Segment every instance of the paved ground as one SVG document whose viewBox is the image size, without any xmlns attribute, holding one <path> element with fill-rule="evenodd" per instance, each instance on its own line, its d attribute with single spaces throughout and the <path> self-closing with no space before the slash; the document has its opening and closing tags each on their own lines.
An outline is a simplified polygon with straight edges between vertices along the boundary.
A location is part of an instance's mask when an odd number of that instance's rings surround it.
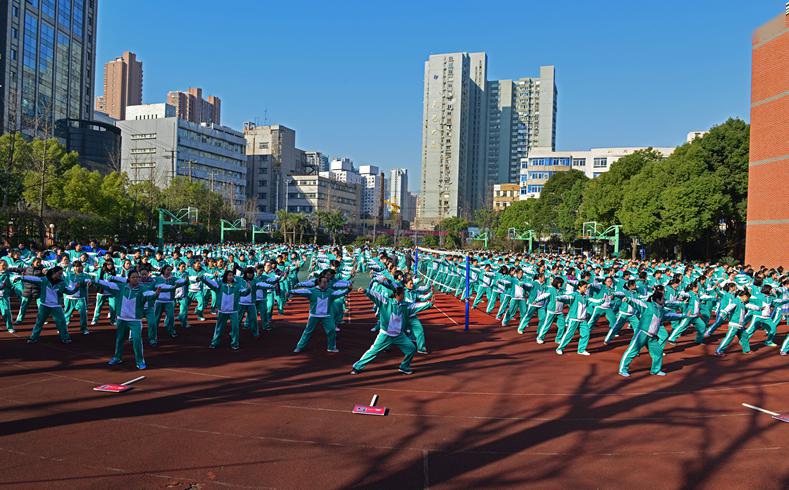
<svg viewBox="0 0 789 490">
<path fill-rule="evenodd" d="M 195 325 L 175 340 L 164 339 L 159 349 L 146 348 L 147 378 L 123 395 L 97 393 L 90 389 L 97 384 L 124 381 L 139 375 L 131 361 L 114 369 L 106 366 L 115 335 L 107 324 L 85 337 L 75 333 L 72 345 L 60 345 L 50 324 L 38 345 L 26 345 L 29 325 L 14 336 L 0 333 L 0 485 L 17 488 L 201 487 L 348 488 L 492 488 L 536 486 L 542 488 L 789 488 L 789 425 L 740 407 L 741 401 L 779 411 L 789 411 L 789 365 L 774 349 L 760 348 L 750 356 L 734 353 L 724 359 L 711 357 L 712 347 L 690 346 L 690 336 L 666 356 L 667 378 L 648 377 L 648 355 L 636 359 L 630 380 L 615 375 L 627 332 L 613 348 L 602 348 L 602 325 L 590 345 L 593 356 L 555 355 L 553 344 L 536 345 L 532 328 L 522 337 L 481 312 L 472 311 L 472 331 L 462 332 L 462 303 L 439 294 L 436 308 L 423 315 L 432 354 L 416 358 L 413 377 L 396 374 L 400 353 L 390 352 L 357 377 L 347 375 L 351 365 L 370 344 L 372 317 L 366 297 L 353 293 L 350 321 L 339 335 L 340 354 L 326 354 L 324 334 L 317 333 L 306 353 L 291 353 L 305 320 L 305 302 L 294 300 L 271 334 L 256 342 L 244 331 L 241 351 L 207 349 L 212 322 Z M 350 414 L 354 403 L 367 403 L 374 392 L 391 412 L 386 418 Z"/>
</svg>

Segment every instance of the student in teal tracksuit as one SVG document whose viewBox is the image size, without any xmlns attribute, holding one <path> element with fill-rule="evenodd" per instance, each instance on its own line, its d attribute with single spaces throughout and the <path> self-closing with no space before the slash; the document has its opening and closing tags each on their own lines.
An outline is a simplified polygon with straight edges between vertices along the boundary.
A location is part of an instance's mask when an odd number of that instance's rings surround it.
<svg viewBox="0 0 789 490">
<path fill-rule="evenodd" d="M 727 305 L 720 313 L 721 317 L 725 317 L 729 318 L 728 331 L 717 348 L 715 353 L 719 356 L 725 355 L 725 351 L 733 340 L 735 336 L 739 338 L 739 341 L 742 348 L 742 352 L 746 354 L 751 352 L 750 345 L 750 335 L 747 330 L 746 325 L 746 317 L 750 311 L 759 311 L 759 306 L 749 303 L 750 295 L 749 290 L 741 290 Z"/>
<path fill-rule="evenodd" d="M 430 307 L 432 303 L 426 302 L 409 303 L 405 301 L 405 292 L 403 286 L 398 286 L 391 297 L 384 296 L 370 289 L 365 290 L 359 289 L 359 292 L 364 292 L 378 308 L 381 329 L 372 345 L 353 366 L 351 374 L 355 375 L 361 372 L 365 366 L 375 359 L 379 353 L 393 345 L 397 346 L 402 352 L 404 357 L 399 366 L 399 372 L 403 374 L 413 374 L 410 365 L 416 349 L 413 343 L 403 332 L 403 327 L 412 313 L 417 313 Z"/>
<path fill-rule="evenodd" d="M 521 317 L 517 331 L 520 335 L 524 333 L 532 317 L 536 313 L 538 317 L 538 328 L 545 317 L 545 299 L 537 300 L 541 296 L 545 289 L 545 277 L 543 273 L 537 273 L 534 277 L 529 290 L 529 295 L 527 301 L 528 307 L 525 314 Z"/>
<path fill-rule="evenodd" d="M 628 347 L 624 353 L 619 366 L 619 375 L 626 377 L 630 377 L 629 367 L 633 360 L 644 346 L 647 346 L 652 362 L 650 374 L 664 377 L 666 373 L 662 371 L 663 353 L 663 346 L 669 334 L 662 323 L 674 320 L 681 320 L 685 316 L 670 311 L 665 307 L 664 298 L 662 290 L 656 290 L 651 296 L 649 301 L 645 302 L 633 297 L 623 297 L 623 302 L 636 304 L 644 310 L 639 320 L 638 328 L 634 334 Z"/>
<path fill-rule="evenodd" d="M 701 301 L 708 299 L 707 295 L 699 295 L 699 285 L 696 281 L 692 281 L 687 288 L 687 292 L 679 296 L 687 298 L 687 304 L 684 310 L 685 317 L 679 324 L 677 328 L 672 331 L 668 339 L 669 343 L 675 344 L 680 336 L 691 324 L 695 326 L 696 330 L 695 344 L 702 344 L 704 341 L 704 334 L 707 328 L 707 324 L 701 319 Z"/>
<path fill-rule="evenodd" d="M 67 329 L 63 308 L 61 302 L 63 294 L 72 294 L 81 287 L 81 283 L 67 285 L 63 279 L 63 269 L 59 266 L 55 266 L 47 271 L 44 277 L 32 276 L 22 276 L 23 281 L 33 283 L 40 288 L 38 312 L 36 323 L 27 343 L 33 343 L 37 342 L 45 322 L 50 315 L 54 320 L 62 342 L 67 343 L 71 342 Z"/>
<path fill-rule="evenodd" d="M 576 291 L 563 295 L 557 297 L 555 301 L 563 303 L 570 303 L 570 307 L 566 319 L 565 331 L 559 342 L 556 353 L 562 355 L 566 347 L 573 338 L 576 330 L 580 328 L 580 336 L 577 353 L 580 355 L 588 356 L 591 354 L 586 350 L 591 331 L 591 327 L 586 317 L 588 309 L 589 302 L 599 303 L 603 301 L 587 297 L 588 283 L 582 280 L 575 285 Z"/>
<path fill-rule="evenodd" d="M 91 281 L 89 276 L 84 273 L 84 267 L 82 262 L 77 260 L 72 263 L 70 272 L 66 274 L 66 281 L 71 284 L 78 284 L 79 287 L 75 293 L 70 295 L 66 295 L 64 304 L 65 308 L 64 314 L 66 325 L 70 323 L 72 313 L 76 311 L 78 313 L 81 332 L 85 335 L 89 334 L 87 319 L 87 297 L 88 293 L 87 286 Z"/>
<path fill-rule="evenodd" d="M 759 310 L 754 312 L 750 323 L 748 327 L 748 335 L 752 337 L 757 329 L 764 329 L 766 332 L 765 346 L 773 347 L 777 345 L 774 341 L 780 317 L 773 317 L 773 307 L 782 305 L 785 301 L 777 298 L 772 294 L 772 287 L 768 285 L 763 285 L 760 291 L 751 298 L 752 302 L 759 306 Z"/>
<path fill-rule="evenodd" d="M 177 337 L 174 319 L 174 298 L 175 290 L 186 287 L 188 282 L 188 278 L 177 278 L 172 275 L 173 266 L 165 263 L 161 269 L 161 274 L 154 279 L 154 285 L 160 289 L 160 293 L 149 313 L 148 322 L 148 335 L 149 343 L 153 346 L 158 345 L 158 329 L 163 313 L 165 317 L 164 326 L 166 331 L 172 339 Z"/>
<path fill-rule="evenodd" d="M 624 302 L 623 299 L 636 297 L 637 293 L 636 288 L 636 282 L 633 280 L 628 280 L 620 291 L 616 291 L 614 295 L 621 300 L 614 325 L 610 328 L 604 340 L 604 344 L 608 344 L 618 335 L 620 331 L 628 322 L 635 333 L 639 319 L 639 316 L 635 306 L 632 302 Z"/>
<path fill-rule="evenodd" d="M 225 270 L 222 276 L 221 284 L 205 276 L 200 277 L 201 282 L 205 284 L 208 288 L 217 293 L 217 304 L 218 310 L 214 332 L 212 339 L 209 345 L 212 349 L 218 346 L 224 329 L 230 320 L 230 333 L 231 347 L 234 351 L 239 349 L 239 304 L 241 296 L 249 295 L 251 291 L 246 285 L 234 280 L 235 273 L 230 270 Z"/>
<path fill-rule="evenodd" d="M 156 299 L 157 293 L 147 288 L 141 287 L 139 273 L 135 270 L 131 270 L 126 278 L 116 276 L 108 277 L 109 280 L 98 280 L 95 285 L 102 294 L 113 297 L 117 315 L 115 349 L 114 354 L 108 364 L 112 366 L 122 363 L 123 347 L 130 334 L 137 368 L 142 370 L 147 368 L 143 354 L 142 331 L 142 320 L 145 316 L 145 306 L 148 301 Z"/>
<path fill-rule="evenodd" d="M 300 288 L 291 290 L 289 294 L 309 298 L 309 319 L 302 335 L 294 350 L 295 353 L 301 353 L 308 343 L 315 328 L 321 323 L 327 337 L 327 351 L 334 353 L 340 352 L 336 345 L 336 329 L 332 307 L 332 301 L 349 293 L 350 288 L 334 289 L 329 287 L 329 278 L 327 273 L 321 273 L 316 281 L 317 286 L 308 288 Z"/>
<path fill-rule="evenodd" d="M 0 259 L 0 315 L 7 331 L 12 334 L 15 333 L 11 311 L 11 307 L 10 298 L 13 293 L 13 285 L 10 274 L 8 270 L 8 262 Z"/>
<path fill-rule="evenodd" d="M 565 281 L 560 277 L 554 277 L 550 286 L 546 287 L 543 293 L 536 298 L 536 301 L 545 301 L 546 313 L 544 319 L 540 325 L 536 341 L 539 344 L 544 343 L 544 339 L 554 321 L 557 321 L 557 325 L 558 329 L 556 339 L 557 344 L 564 333 L 564 321 L 562 317 L 563 304 L 555 299 L 561 295 L 560 291 Z"/>
<path fill-rule="evenodd" d="M 729 318 L 733 309 L 728 307 L 734 300 L 735 296 L 733 293 L 736 288 L 736 283 L 730 282 L 723 285 L 721 290 L 719 293 L 720 298 L 719 299 L 715 322 L 705 331 L 704 335 L 705 339 L 709 337 Z"/>
</svg>

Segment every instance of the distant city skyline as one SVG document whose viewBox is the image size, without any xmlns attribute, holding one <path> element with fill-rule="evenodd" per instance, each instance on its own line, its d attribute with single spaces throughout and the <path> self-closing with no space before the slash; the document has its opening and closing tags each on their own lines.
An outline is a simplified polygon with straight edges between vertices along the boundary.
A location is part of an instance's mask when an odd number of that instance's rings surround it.
<svg viewBox="0 0 789 490">
<path fill-rule="evenodd" d="M 517 78 L 541 65 L 554 65 L 560 94 L 556 133 L 556 150 L 613 146 L 672 146 L 684 143 L 683 135 L 690 130 L 704 130 L 733 116 L 748 120 L 750 85 L 750 37 L 754 26 L 767 22 L 784 3 L 776 0 L 755 3 L 702 0 L 691 3 L 673 0 L 645 6 L 620 0 L 583 4 L 576 2 L 508 5 L 508 18 L 538 18 L 523 31 L 505 28 L 496 9 L 463 9 L 450 2 L 402 3 L 395 10 L 371 4 L 334 5 L 311 2 L 279 4 L 246 3 L 242 8 L 197 0 L 184 9 L 182 2 L 128 1 L 103 2 L 99 8 L 95 78 L 97 87 L 103 86 L 102 65 L 128 50 L 146 61 L 143 103 L 165 102 L 168 90 L 198 86 L 222 99 L 222 123 L 241 131 L 244 121 L 285 125 L 298 131 L 298 147 L 334 156 L 347 155 L 359 164 L 371 163 L 385 169 L 407 168 L 412 175 L 420 175 L 423 63 L 431 53 L 483 50 L 493 60 L 488 75 L 489 80 Z M 205 25 L 210 17 L 211 37 L 195 43 L 195 49 L 183 49 L 187 38 L 172 28 L 172 18 L 185 25 Z M 262 54 L 260 32 L 280 46 Z M 420 178 L 410 179 L 409 190 L 418 190 Z M 564 36 L 555 35 L 560 24 Z M 261 18 L 278 20 L 262 23 Z"/>
</svg>

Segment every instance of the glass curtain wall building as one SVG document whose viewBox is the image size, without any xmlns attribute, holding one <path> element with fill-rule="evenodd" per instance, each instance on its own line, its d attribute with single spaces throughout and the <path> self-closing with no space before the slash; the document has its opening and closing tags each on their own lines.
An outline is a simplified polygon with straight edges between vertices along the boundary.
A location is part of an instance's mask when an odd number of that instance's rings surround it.
<svg viewBox="0 0 789 490">
<path fill-rule="evenodd" d="M 0 8 L 0 52 L 2 56 L 0 66 L 0 78 L 3 82 L 0 91 L 0 132 L 21 131 L 30 136 L 52 136 L 56 121 L 65 118 L 89 120 L 93 115 L 96 17 L 97 0 L 6 0 Z"/>
</svg>

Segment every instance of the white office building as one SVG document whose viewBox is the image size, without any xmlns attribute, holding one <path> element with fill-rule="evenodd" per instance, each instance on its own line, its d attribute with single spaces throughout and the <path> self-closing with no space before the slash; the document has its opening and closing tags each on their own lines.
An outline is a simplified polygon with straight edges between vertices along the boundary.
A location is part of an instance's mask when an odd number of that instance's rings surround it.
<svg viewBox="0 0 789 490">
<path fill-rule="evenodd" d="M 597 148 L 588 150 L 572 151 L 554 151 L 549 148 L 536 148 L 532 150 L 527 158 L 522 159 L 520 173 L 520 199 L 536 198 L 540 196 L 542 189 L 547 180 L 557 172 L 568 171 L 572 169 L 582 171 L 590 178 L 595 178 L 609 170 L 612 164 L 619 159 L 636 151 L 647 149 L 647 147 L 629 147 L 625 148 Z M 674 151 L 673 147 L 652 148 L 667 157 Z"/>
<path fill-rule="evenodd" d="M 245 151 L 245 141 L 242 133 L 226 127 L 210 123 L 197 124 L 170 115 L 171 107 L 164 104 L 154 104 L 147 106 L 127 106 L 127 120 L 116 122 L 122 133 L 121 168 L 127 174 L 131 182 L 149 181 L 161 188 L 167 188 L 174 176 L 182 176 L 204 183 L 208 189 L 223 195 L 226 201 L 243 210 L 245 199 L 247 169 Z"/>
<path fill-rule="evenodd" d="M 475 210 L 484 206 L 487 177 L 485 134 L 487 130 L 487 107 L 485 94 L 487 79 L 487 57 L 485 53 L 457 53 L 430 55 L 424 66 L 423 131 L 422 138 L 421 195 L 418 217 L 419 227 L 429 228 L 442 219 L 455 216 L 471 217 Z"/>
</svg>

